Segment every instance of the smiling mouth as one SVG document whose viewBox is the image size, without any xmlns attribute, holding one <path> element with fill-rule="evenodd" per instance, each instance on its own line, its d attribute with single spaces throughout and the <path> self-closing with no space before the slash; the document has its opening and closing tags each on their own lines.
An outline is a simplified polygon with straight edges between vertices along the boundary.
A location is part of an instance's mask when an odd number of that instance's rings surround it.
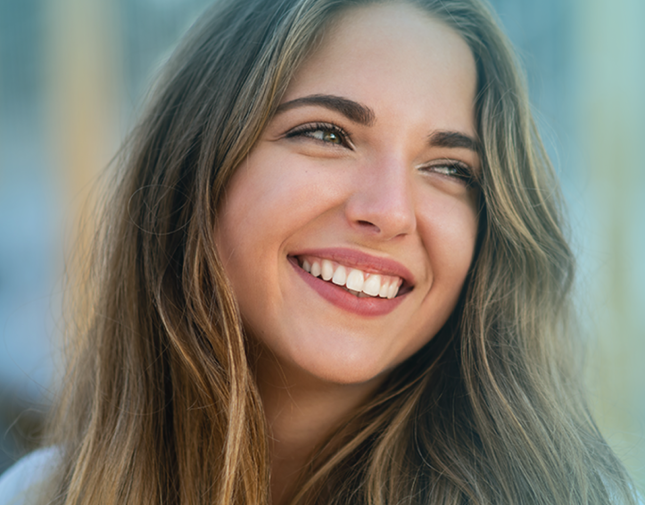
<svg viewBox="0 0 645 505">
<path fill-rule="evenodd" d="M 294 257 L 299 267 L 311 275 L 324 281 L 332 283 L 344 289 L 359 298 L 392 299 L 408 292 L 412 289 L 402 277 L 366 272 L 359 269 L 347 266 L 331 260 L 308 255 Z"/>
</svg>

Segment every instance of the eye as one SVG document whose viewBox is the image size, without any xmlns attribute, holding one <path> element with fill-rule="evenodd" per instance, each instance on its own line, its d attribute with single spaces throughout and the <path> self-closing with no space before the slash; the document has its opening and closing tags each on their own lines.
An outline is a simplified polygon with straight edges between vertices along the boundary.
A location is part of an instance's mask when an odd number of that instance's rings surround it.
<svg viewBox="0 0 645 505">
<path fill-rule="evenodd" d="M 454 160 L 438 160 L 421 168 L 423 171 L 437 174 L 454 179 L 456 181 L 471 187 L 476 182 L 473 173 L 472 168 L 465 163 Z"/>
<path fill-rule="evenodd" d="M 322 143 L 352 148 L 349 136 L 344 130 L 337 126 L 330 123 L 316 123 L 312 124 L 308 124 L 297 127 L 287 133 L 285 138 L 308 137 Z"/>
</svg>

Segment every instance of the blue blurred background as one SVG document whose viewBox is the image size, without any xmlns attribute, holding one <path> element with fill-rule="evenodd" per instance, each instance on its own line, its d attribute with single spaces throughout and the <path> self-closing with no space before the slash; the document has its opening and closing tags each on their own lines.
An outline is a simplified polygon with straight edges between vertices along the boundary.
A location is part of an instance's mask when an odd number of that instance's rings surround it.
<svg viewBox="0 0 645 505">
<path fill-rule="evenodd" d="M 65 253 L 75 241 L 84 241 L 74 227 L 99 173 L 109 162 L 133 119 L 148 86 L 180 37 L 209 2 L 205 0 L 0 0 L 0 473 L 36 442 L 45 412 L 55 396 L 53 385 L 60 373 L 62 276 Z M 602 431 L 631 471 L 641 489 L 645 487 L 645 262 L 641 258 L 645 250 L 645 73 L 645 0 L 492 0 L 494 6 L 527 71 L 532 101 L 543 137 L 562 180 L 571 216 L 574 248 L 579 258 L 578 296 L 584 332 L 589 340 L 588 377 L 593 409 Z"/>
</svg>

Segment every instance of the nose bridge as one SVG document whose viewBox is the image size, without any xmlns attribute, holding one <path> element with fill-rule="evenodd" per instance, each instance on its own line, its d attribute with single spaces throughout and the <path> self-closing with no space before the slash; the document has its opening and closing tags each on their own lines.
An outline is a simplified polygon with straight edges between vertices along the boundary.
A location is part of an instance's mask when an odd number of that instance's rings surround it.
<svg viewBox="0 0 645 505">
<path fill-rule="evenodd" d="M 350 196 L 346 208 L 347 218 L 353 226 L 373 234 L 378 234 L 380 238 L 388 240 L 397 236 L 411 234 L 416 228 L 416 222 L 414 198 L 411 176 L 411 170 L 406 161 L 402 156 L 384 154 L 365 163 L 357 179 L 354 190 Z"/>
</svg>

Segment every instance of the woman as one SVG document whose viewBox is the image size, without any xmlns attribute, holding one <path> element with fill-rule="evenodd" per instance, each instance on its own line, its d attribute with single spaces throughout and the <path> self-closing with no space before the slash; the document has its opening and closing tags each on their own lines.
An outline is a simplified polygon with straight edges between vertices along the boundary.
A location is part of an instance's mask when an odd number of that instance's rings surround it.
<svg viewBox="0 0 645 505">
<path fill-rule="evenodd" d="M 417 504 L 598 504 L 635 502 L 627 475 L 598 432 L 583 400 L 577 344 L 572 337 L 569 294 L 574 262 L 563 236 L 558 188 L 531 119 L 525 91 L 506 42 L 489 13 L 477 0 L 357 1 L 318 0 L 228 0 L 217 2 L 193 29 L 170 62 L 149 109 L 127 145 L 93 265 L 86 320 L 74 352 L 46 454 L 48 485 L 36 486 L 42 502 L 64 503 Z"/>
</svg>

